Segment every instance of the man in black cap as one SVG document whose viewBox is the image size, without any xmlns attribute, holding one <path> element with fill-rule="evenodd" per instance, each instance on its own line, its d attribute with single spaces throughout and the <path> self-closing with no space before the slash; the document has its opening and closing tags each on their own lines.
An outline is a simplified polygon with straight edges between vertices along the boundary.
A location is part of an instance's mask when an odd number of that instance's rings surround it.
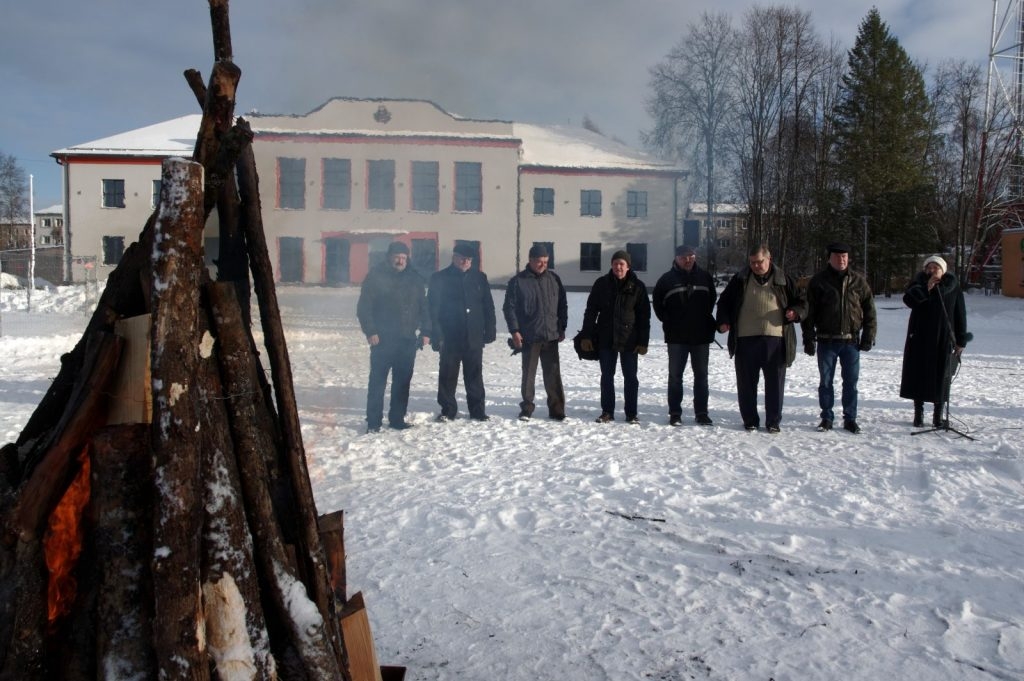
<svg viewBox="0 0 1024 681">
<path fill-rule="evenodd" d="M 514 349 L 522 350 L 522 371 L 520 420 L 529 420 L 534 412 L 535 379 L 538 362 L 541 366 L 546 393 L 549 418 L 560 421 L 565 419 L 565 398 L 560 373 L 558 343 L 564 340 L 568 319 L 568 310 L 566 292 L 559 277 L 548 269 L 549 255 L 544 244 L 535 244 L 530 248 L 528 265 L 509 281 L 504 300 L 503 311 Z"/>
<path fill-rule="evenodd" d="M 843 426 L 850 433 L 859 433 L 857 406 L 860 352 L 867 352 L 873 345 L 877 328 L 876 312 L 872 292 L 865 278 L 860 274 L 849 269 L 849 248 L 845 243 L 835 242 L 828 245 L 829 261 L 827 266 L 810 280 L 807 293 L 808 314 L 801 322 L 804 350 L 810 356 L 817 355 L 820 380 L 818 389 L 820 412 L 819 431 L 832 430 L 834 418 L 834 378 L 837 361 L 841 365 Z"/>
<path fill-rule="evenodd" d="M 409 266 L 409 249 L 404 243 L 395 241 L 388 246 L 386 262 L 371 270 L 363 282 L 357 306 L 357 318 L 370 346 L 370 368 L 366 408 L 367 432 L 379 432 L 383 419 L 383 402 L 388 373 L 392 374 L 390 406 L 388 414 L 389 425 L 392 429 L 401 430 L 411 427 L 405 420 L 416 352 L 424 344 L 428 343 L 431 329 L 423 278 Z M 417 339 L 417 329 L 422 335 Z"/>
<path fill-rule="evenodd" d="M 461 364 L 470 418 L 479 421 L 489 421 L 485 411 L 485 392 L 482 371 L 483 347 L 496 338 L 495 310 L 487 276 L 472 265 L 477 250 L 465 242 L 454 246 L 451 265 L 431 275 L 428 296 L 428 301 L 432 323 L 431 346 L 440 353 L 437 400 L 442 410 L 436 420 L 443 422 L 454 420 L 457 414 L 456 390 Z"/>
<path fill-rule="evenodd" d="M 679 426 L 682 422 L 683 374 L 689 359 L 693 376 L 693 405 L 696 424 L 708 426 L 713 424 L 708 412 L 709 390 L 708 377 L 709 347 L 715 336 L 715 320 L 713 314 L 717 294 L 713 278 L 696 264 L 696 254 L 692 246 L 682 245 L 677 247 L 672 268 L 660 277 L 654 288 L 652 302 L 655 314 L 662 323 L 669 361 L 667 396 L 670 426 Z"/>
</svg>

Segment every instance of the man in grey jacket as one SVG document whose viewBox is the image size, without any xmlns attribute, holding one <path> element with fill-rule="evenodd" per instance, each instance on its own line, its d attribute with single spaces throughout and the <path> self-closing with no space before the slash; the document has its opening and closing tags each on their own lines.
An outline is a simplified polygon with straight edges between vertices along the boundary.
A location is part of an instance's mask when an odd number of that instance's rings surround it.
<svg viewBox="0 0 1024 681">
<path fill-rule="evenodd" d="M 565 398 L 560 373 L 558 343 L 564 340 L 568 319 L 568 310 L 566 292 L 558 275 L 548 269 L 549 253 L 542 244 L 535 244 L 529 251 L 529 265 L 509 281 L 504 299 L 503 310 L 514 348 L 522 351 L 522 371 L 520 420 L 530 420 L 535 408 L 535 379 L 538 362 L 541 366 L 546 393 L 549 418 L 560 421 L 565 419 Z"/>
</svg>

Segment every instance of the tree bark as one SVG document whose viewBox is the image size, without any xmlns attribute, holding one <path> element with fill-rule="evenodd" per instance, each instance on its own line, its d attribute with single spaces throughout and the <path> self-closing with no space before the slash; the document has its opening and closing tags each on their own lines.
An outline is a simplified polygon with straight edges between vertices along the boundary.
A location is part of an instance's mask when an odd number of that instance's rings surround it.
<svg viewBox="0 0 1024 681">
<path fill-rule="evenodd" d="M 152 441 L 157 502 L 154 520 L 154 545 L 152 568 L 156 619 L 161 625 L 155 628 L 154 645 L 161 678 L 205 680 L 210 677 L 203 646 L 199 551 L 202 526 L 201 485 L 196 388 L 194 381 L 199 354 L 198 319 L 200 273 L 203 268 L 201 241 L 205 215 L 202 203 L 203 170 L 200 165 L 179 159 L 167 159 L 163 166 L 160 213 L 154 232 L 152 305 L 153 309 L 152 354 L 151 364 L 153 399 Z"/>
</svg>

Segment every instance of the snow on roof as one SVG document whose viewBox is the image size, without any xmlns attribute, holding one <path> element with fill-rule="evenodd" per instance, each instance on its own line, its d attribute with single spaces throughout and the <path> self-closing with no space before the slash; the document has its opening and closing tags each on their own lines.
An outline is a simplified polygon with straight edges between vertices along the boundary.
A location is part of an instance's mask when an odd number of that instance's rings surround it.
<svg viewBox="0 0 1024 681">
<path fill-rule="evenodd" d="M 55 205 L 48 207 L 44 209 L 36 210 L 34 215 L 63 214 L 63 204 L 55 204 Z"/>
<path fill-rule="evenodd" d="M 522 165 L 527 166 L 645 170 L 665 171 L 683 173 L 683 169 L 653 156 L 633 149 L 621 143 L 585 129 L 561 125 L 544 126 L 535 124 L 513 123 L 513 134 L 523 141 Z"/>
<path fill-rule="evenodd" d="M 55 151 L 51 155 L 55 156 L 76 155 L 160 156 L 191 155 L 193 150 L 202 117 L 201 114 L 191 114 L 177 118 Z"/>
</svg>

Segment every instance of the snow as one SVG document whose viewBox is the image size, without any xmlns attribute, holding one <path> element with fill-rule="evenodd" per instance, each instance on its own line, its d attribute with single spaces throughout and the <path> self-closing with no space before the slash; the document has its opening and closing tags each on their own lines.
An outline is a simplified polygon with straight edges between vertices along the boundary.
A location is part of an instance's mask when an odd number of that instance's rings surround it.
<svg viewBox="0 0 1024 681">
<path fill-rule="evenodd" d="M 358 289 L 278 288 L 312 482 L 320 513 L 344 508 L 349 592 L 363 591 L 381 663 L 407 666 L 407 679 L 637 679 L 1024 679 L 1024 444 L 1024 354 L 1019 339 L 1024 323 L 1024 299 L 969 295 L 968 326 L 974 335 L 952 389 L 952 424 L 976 440 L 949 433 L 911 434 L 911 405 L 897 396 L 907 311 L 898 298 L 879 298 L 879 345 L 862 357 L 860 434 L 817 432 L 816 362 L 801 354 L 788 374 L 782 434 L 745 433 L 737 412 L 732 365 L 724 349 L 711 348 L 711 411 L 716 427 L 668 427 L 664 398 L 667 362 L 659 328 L 640 366 L 640 424 L 598 424 L 598 369 L 563 345 L 562 362 L 569 419 L 549 422 L 542 404 L 532 422 L 518 422 L 519 363 L 500 339 L 484 352 L 490 423 L 461 419 L 449 424 L 434 423 L 438 356 L 427 350 L 418 355 L 410 405 L 414 429 L 366 435 L 364 420 L 368 351 L 353 314 Z M 34 314 L 24 313 L 24 292 L 0 290 L 0 433 L 5 441 L 15 440 L 88 320 L 88 299 L 80 288 L 33 295 Z M 580 325 L 585 294 L 570 293 L 570 336 Z"/>
</svg>

